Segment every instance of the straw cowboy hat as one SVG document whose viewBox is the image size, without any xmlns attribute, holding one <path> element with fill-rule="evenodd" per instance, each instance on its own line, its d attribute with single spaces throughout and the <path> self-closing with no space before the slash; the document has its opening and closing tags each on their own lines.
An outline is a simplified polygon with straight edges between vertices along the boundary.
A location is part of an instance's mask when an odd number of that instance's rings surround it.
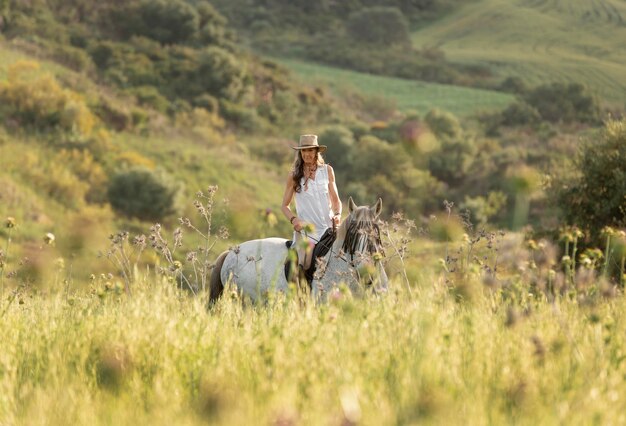
<svg viewBox="0 0 626 426">
<path fill-rule="evenodd" d="M 312 148 L 318 148 L 320 153 L 326 151 L 327 147 L 326 145 L 319 145 L 316 135 L 308 134 L 310 135 L 301 135 L 299 141 L 298 147 L 292 147 L 292 149 L 297 150 Z"/>
</svg>

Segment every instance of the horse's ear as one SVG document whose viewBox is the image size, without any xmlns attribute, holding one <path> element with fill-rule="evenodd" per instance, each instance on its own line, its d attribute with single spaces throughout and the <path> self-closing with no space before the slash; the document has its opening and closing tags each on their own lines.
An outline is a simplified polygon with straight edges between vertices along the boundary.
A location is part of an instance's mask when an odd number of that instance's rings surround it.
<svg viewBox="0 0 626 426">
<path fill-rule="evenodd" d="M 382 200 L 383 199 L 379 198 L 376 203 L 371 209 L 374 214 L 375 218 L 377 218 L 380 214 L 382 211 Z"/>
<path fill-rule="evenodd" d="M 349 213 L 352 213 L 357 207 L 351 196 L 349 198 Z"/>
</svg>

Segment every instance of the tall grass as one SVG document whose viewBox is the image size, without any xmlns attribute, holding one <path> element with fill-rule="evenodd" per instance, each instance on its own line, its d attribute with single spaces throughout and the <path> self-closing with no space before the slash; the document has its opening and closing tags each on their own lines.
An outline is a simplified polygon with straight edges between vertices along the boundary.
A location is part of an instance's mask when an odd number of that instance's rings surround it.
<svg viewBox="0 0 626 426">
<path fill-rule="evenodd" d="M 244 306 L 234 297 L 225 297 L 208 313 L 201 298 L 189 298 L 164 282 L 141 280 L 130 299 L 122 291 L 51 298 L 23 295 L 4 312 L 0 332 L 0 424 L 201 424 L 209 421 L 218 424 L 406 424 L 420 422 L 436 424 L 479 424 L 622 423 L 626 396 L 624 338 L 620 320 L 626 312 L 624 298 L 612 299 L 592 308 L 580 306 L 575 299 L 557 299 L 552 303 L 530 297 L 517 302 L 521 314 L 511 321 L 511 307 L 496 293 L 486 292 L 471 303 L 458 303 L 434 277 L 417 283 L 416 294 L 409 296 L 401 283 L 396 283 L 386 297 L 355 300 L 344 294 L 322 307 L 276 296 L 263 306 Z"/>
</svg>

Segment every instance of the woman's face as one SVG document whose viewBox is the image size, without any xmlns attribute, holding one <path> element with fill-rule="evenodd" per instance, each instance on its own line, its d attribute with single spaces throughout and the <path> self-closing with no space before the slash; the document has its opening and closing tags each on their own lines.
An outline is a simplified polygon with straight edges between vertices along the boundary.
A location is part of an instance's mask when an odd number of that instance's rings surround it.
<svg viewBox="0 0 626 426">
<path fill-rule="evenodd" d="M 301 152 L 302 158 L 305 164 L 310 165 L 315 164 L 317 160 L 317 155 L 318 149 L 316 148 L 308 148 L 306 149 L 302 149 Z"/>
</svg>

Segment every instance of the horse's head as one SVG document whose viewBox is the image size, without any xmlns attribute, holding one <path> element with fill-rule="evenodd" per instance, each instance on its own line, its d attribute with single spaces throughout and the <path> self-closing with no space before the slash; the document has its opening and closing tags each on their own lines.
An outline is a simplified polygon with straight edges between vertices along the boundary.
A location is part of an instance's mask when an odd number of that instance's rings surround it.
<svg viewBox="0 0 626 426">
<path fill-rule="evenodd" d="M 378 220 L 382 210 L 382 201 L 380 197 L 373 206 L 357 206 L 350 196 L 349 203 L 349 214 L 340 227 L 337 240 L 342 241 L 341 251 L 360 274 L 361 278 L 368 284 L 373 284 L 376 280 L 385 287 L 387 278 L 381 263 L 382 257 L 384 256 Z"/>
</svg>

